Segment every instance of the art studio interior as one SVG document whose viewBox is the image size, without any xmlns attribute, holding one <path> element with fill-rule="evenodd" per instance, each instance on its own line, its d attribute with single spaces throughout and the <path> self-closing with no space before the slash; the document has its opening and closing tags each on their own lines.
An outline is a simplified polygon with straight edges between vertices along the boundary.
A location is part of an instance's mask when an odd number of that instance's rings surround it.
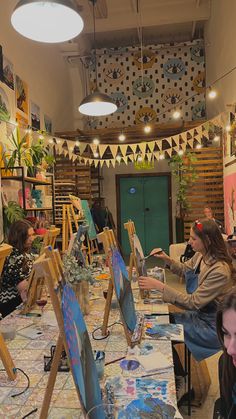
<svg viewBox="0 0 236 419">
<path fill-rule="evenodd" d="M 236 1 L 229 0 L 1 0 L 0 6 L 0 339 L 0 419 L 107 419 L 149 418 L 204 419 L 236 419 L 236 90 L 235 27 Z"/>
</svg>

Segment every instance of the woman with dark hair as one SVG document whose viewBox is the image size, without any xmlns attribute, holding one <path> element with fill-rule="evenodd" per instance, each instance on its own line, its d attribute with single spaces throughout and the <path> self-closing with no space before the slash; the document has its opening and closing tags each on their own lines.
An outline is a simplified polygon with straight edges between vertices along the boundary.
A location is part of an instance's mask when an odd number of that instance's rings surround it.
<svg viewBox="0 0 236 419">
<path fill-rule="evenodd" d="M 213 220 L 203 220 L 202 222 L 197 221 L 192 225 L 189 242 L 196 253 L 191 259 L 184 263 L 179 263 L 173 260 L 165 253 L 159 249 L 155 249 L 150 253 L 163 260 L 169 267 L 172 272 L 180 276 L 185 276 L 186 282 L 191 282 L 191 292 L 187 293 L 183 293 L 151 277 L 139 277 L 139 283 L 141 289 L 156 289 L 163 293 L 163 300 L 185 310 L 184 312 L 172 314 L 172 321 L 184 326 L 185 344 L 198 362 L 216 353 L 220 350 L 220 344 L 217 336 L 216 327 L 216 312 L 218 304 L 222 298 L 233 285 L 234 281 L 232 260 L 228 253 L 227 248 L 217 225 Z M 183 377 L 183 369 L 175 374 Z"/>
<path fill-rule="evenodd" d="M 224 351 L 219 360 L 219 373 L 220 395 L 220 413 L 222 418 L 227 419 L 236 419 L 236 288 L 234 287 L 230 292 L 226 294 L 219 307 L 217 313 L 216 326 L 217 324 L 217 331 L 220 342 Z"/>
<path fill-rule="evenodd" d="M 30 223 L 25 220 L 19 220 L 12 224 L 9 231 L 8 242 L 13 248 L 11 254 L 6 259 L 0 280 L 0 314 L 4 317 L 13 311 L 21 302 L 26 300 L 27 292 L 27 280 L 32 269 L 33 261 L 33 256 L 29 253 L 31 248 L 35 233 Z"/>
</svg>

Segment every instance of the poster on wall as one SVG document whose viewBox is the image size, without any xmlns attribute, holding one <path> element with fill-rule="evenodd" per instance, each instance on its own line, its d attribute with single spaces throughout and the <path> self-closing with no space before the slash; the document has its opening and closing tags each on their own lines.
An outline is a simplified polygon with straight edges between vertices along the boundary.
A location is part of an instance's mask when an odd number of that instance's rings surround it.
<svg viewBox="0 0 236 419">
<path fill-rule="evenodd" d="M 31 125 L 33 130 L 40 130 L 40 107 L 38 105 L 31 101 Z"/>
<path fill-rule="evenodd" d="M 0 44 L 0 80 L 3 81 L 3 56 L 2 51 L 2 47 Z"/>
<path fill-rule="evenodd" d="M 8 59 L 8 58 L 3 55 L 3 80 L 6 85 L 11 89 L 13 90 L 15 89 L 14 78 L 14 69 L 13 65 Z"/>
<path fill-rule="evenodd" d="M 236 226 L 236 173 L 233 173 L 226 176 L 225 175 L 224 182 L 224 204 L 225 226 L 226 234 L 228 235 L 233 234 L 234 230 Z"/>
<path fill-rule="evenodd" d="M 8 122 L 9 121 L 15 121 L 15 96 L 14 91 L 13 91 L 7 86 L 4 83 L 0 82 L 0 120 Z"/>
<path fill-rule="evenodd" d="M 21 79 L 17 74 L 16 77 L 16 97 L 17 107 L 18 111 L 22 112 L 24 116 L 28 116 L 29 110 L 28 88 L 28 86 L 26 82 Z"/>
<path fill-rule="evenodd" d="M 51 118 L 46 115 L 44 115 L 44 122 L 45 130 L 46 132 L 51 134 L 52 132 L 52 122 Z"/>
</svg>

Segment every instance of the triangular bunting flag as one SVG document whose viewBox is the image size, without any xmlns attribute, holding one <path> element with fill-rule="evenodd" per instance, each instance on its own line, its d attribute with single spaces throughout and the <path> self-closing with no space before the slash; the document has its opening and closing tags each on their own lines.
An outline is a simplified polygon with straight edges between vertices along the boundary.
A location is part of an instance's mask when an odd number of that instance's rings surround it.
<svg viewBox="0 0 236 419">
<path fill-rule="evenodd" d="M 128 161 L 128 156 L 124 156 L 123 159 L 125 164 L 127 165 Z"/>
<path fill-rule="evenodd" d="M 116 157 L 118 148 L 118 145 L 114 144 L 116 145 L 109 145 L 110 150 L 113 157 L 114 159 Z"/>
<path fill-rule="evenodd" d="M 107 144 L 99 144 L 98 146 L 100 157 L 101 158 L 102 158 L 108 146 Z"/>
<path fill-rule="evenodd" d="M 145 142 L 146 143 L 141 143 L 140 142 L 139 147 L 143 155 L 145 155 L 146 151 L 146 147 L 147 143 Z"/>
<path fill-rule="evenodd" d="M 199 143 L 201 143 L 202 139 L 202 134 L 198 134 L 195 136 L 195 140 Z"/>
<path fill-rule="evenodd" d="M 126 156 L 126 154 L 128 146 L 129 145 L 126 144 L 118 146 L 120 147 L 120 149 L 122 156 Z"/>
<path fill-rule="evenodd" d="M 167 149 L 165 150 L 167 154 L 171 157 L 172 155 L 172 148 Z"/>
<path fill-rule="evenodd" d="M 105 162 L 105 160 L 100 160 L 100 164 L 101 168 L 102 168 Z"/>
<path fill-rule="evenodd" d="M 172 138 L 170 137 L 168 137 L 164 139 L 169 143 L 169 144 L 172 148 Z"/>
<path fill-rule="evenodd" d="M 155 144 L 155 141 L 150 141 L 152 142 L 148 142 L 147 145 L 151 153 L 152 152 L 154 151 Z"/>
<path fill-rule="evenodd" d="M 90 148 L 93 154 L 94 155 L 97 151 L 97 145 L 93 144 L 90 144 Z"/>
<path fill-rule="evenodd" d="M 139 144 L 134 143 L 136 144 L 129 144 L 129 146 L 133 152 L 134 153 L 136 153 L 137 145 Z"/>
<path fill-rule="evenodd" d="M 181 146 L 183 151 L 186 151 L 186 143 L 182 143 Z"/>
<path fill-rule="evenodd" d="M 105 161 L 108 168 L 109 168 L 110 164 L 110 160 L 108 159 L 105 160 Z"/>
<path fill-rule="evenodd" d="M 146 154 L 148 162 L 150 162 L 152 159 L 152 153 L 148 153 Z"/>
<path fill-rule="evenodd" d="M 188 143 L 191 148 L 193 148 L 193 144 L 194 140 L 193 139 L 189 139 L 191 140 L 188 140 Z"/>
<path fill-rule="evenodd" d="M 112 164 L 113 168 L 115 168 L 116 160 L 114 159 L 111 160 L 111 166 Z"/>
<path fill-rule="evenodd" d="M 79 146 L 80 154 L 81 156 L 84 152 L 87 146 L 87 143 L 81 143 L 81 141 Z"/>
<path fill-rule="evenodd" d="M 155 142 L 158 147 L 160 151 L 161 149 L 162 151 L 162 140 L 158 140 L 156 141 Z"/>
<path fill-rule="evenodd" d="M 99 163 L 99 160 L 98 159 L 94 160 L 95 169 L 98 165 Z"/>
<path fill-rule="evenodd" d="M 187 141 L 187 132 L 183 132 L 182 134 L 181 132 L 181 137 L 184 143 L 185 142 Z"/>
</svg>

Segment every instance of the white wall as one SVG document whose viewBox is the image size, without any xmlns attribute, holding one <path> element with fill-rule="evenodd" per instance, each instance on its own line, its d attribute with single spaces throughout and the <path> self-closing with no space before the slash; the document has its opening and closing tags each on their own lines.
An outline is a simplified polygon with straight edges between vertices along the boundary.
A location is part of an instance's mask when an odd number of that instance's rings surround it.
<svg viewBox="0 0 236 419">
<path fill-rule="evenodd" d="M 60 45 L 38 43 L 28 40 L 17 33 L 11 25 L 10 20 L 11 13 L 16 3 L 16 0 L 0 0 L 0 44 L 2 45 L 4 55 L 13 63 L 15 73 L 19 75 L 29 85 L 29 96 L 41 109 L 41 119 L 44 113 L 52 118 L 54 130 L 71 130 L 73 127 L 73 105 L 71 79 L 69 74 L 69 70 L 60 53 Z"/>
<path fill-rule="evenodd" d="M 105 197 L 105 203 L 108 207 L 112 213 L 116 226 L 117 224 L 117 213 L 116 190 L 116 175 L 121 174 L 136 174 L 137 176 L 142 173 L 157 173 L 170 172 L 167 160 L 163 161 L 155 162 L 155 166 L 154 169 L 146 170 L 139 170 L 135 169 L 134 164 L 130 162 L 128 165 L 122 164 L 118 165 L 117 164 L 115 168 L 111 167 L 108 168 L 104 166 L 102 170 L 102 175 L 104 178 L 102 186 L 102 196 Z M 171 191 L 172 197 L 172 218 L 173 234 L 173 238 L 175 238 L 175 217 L 176 199 L 175 186 L 172 181 Z"/>
<path fill-rule="evenodd" d="M 236 66 L 235 54 L 236 44 L 236 27 L 235 23 L 236 9 L 236 0 L 212 0 L 211 5 L 211 17 L 207 23 L 205 29 L 206 59 L 206 84 L 209 85 L 224 74 Z M 232 104 L 236 102 L 236 70 L 215 85 L 218 91 L 218 97 L 211 101 L 208 100 L 207 105 L 208 119 L 226 110 L 228 104 Z"/>
</svg>

